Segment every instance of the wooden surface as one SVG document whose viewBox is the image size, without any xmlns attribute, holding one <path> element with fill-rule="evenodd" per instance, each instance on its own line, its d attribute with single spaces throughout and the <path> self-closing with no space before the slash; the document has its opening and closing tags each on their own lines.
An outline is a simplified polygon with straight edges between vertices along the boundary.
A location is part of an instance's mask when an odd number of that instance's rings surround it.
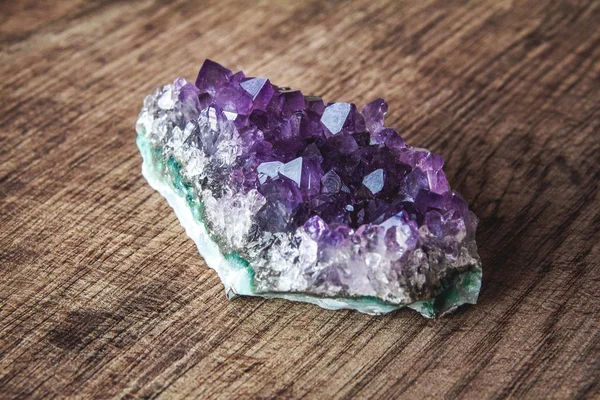
<svg viewBox="0 0 600 400">
<path fill-rule="evenodd" d="M 600 198 L 600 1 L 342 1 L 207 2 L 29 1 L 0 2 L 0 397 L 157 398 L 433 398 L 598 398 L 600 394 Z M 390 101 L 388 120 L 411 144 L 431 148 L 446 157 L 448 177 L 481 219 L 478 237 L 485 275 L 479 304 L 440 320 L 426 320 L 408 309 L 377 318 L 350 311 L 326 311 L 311 305 L 253 298 L 227 300 L 217 275 L 206 267 L 165 201 L 142 179 L 134 126 L 144 95 L 179 75 L 193 79 L 204 58 L 332 100 L 366 102 L 381 95 Z"/>
</svg>

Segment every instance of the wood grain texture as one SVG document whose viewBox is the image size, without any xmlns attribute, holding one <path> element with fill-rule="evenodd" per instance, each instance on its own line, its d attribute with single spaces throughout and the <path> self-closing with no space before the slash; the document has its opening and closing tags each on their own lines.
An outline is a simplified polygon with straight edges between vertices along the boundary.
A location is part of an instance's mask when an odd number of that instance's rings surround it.
<svg viewBox="0 0 600 400">
<path fill-rule="evenodd" d="M 89 2 L 30 1 L 0 2 L 0 398 L 409 398 L 600 398 L 600 40 L 600 1 L 495 0 L 491 1 L 287 1 L 123 2 L 102 0 Z M 412 144 L 431 148 L 446 157 L 449 182 L 466 198 L 481 219 L 478 236 L 485 277 L 479 304 L 437 321 L 426 320 L 408 309 L 377 318 L 350 311 L 326 311 L 311 305 L 253 298 L 227 300 L 217 275 L 207 268 L 164 200 L 141 178 L 134 126 L 144 95 L 177 76 L 193 79 L 204 58 L 333 100 L 364 103 L 380 95 L 391 104 L 387 120 Z"/>
</svg>

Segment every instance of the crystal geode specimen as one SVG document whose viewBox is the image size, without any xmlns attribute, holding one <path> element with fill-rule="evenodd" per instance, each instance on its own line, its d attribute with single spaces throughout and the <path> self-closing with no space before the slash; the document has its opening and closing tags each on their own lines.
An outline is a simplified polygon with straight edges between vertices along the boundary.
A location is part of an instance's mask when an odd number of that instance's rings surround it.
<svg viewBox="0 0 600 400">
<path fill-rule="evenodd" d="M 477 219 L 461 196 L 451 191 L 442 168 L 443 158 L 424 149 L 408 146 L 396 131 L 383 125 L 388 103 L 379 98 L 359 110 L 353 103 L 325 103 L 319 97 L 305 96 L 299 91 L 273 85 L 268 79 L 246 77 L 242 72 L 234 73 L 208 59 L 203 65 L 194 84 L 180 78 L 147 96 L 137 122 L 137 142 L 143 157 L 143 174 L 151 185 L 166 198 L 209 266 L 216 270 L 230 298 L 239 295 L 252 295 L 310 302 L 329 309 L 349 308 L 372 314 L 385 313 L 407 305 L 428 317 L 438 316 L 462 304 L 476 302 L 481 284 L 481 266 L 475 241 Z"/>
</svg>

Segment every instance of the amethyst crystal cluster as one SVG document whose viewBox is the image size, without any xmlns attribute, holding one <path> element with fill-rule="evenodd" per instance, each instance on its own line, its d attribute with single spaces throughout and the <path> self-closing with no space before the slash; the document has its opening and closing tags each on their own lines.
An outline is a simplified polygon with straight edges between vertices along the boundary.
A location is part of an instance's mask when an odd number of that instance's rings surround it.
<svg viewBox="0 0 600 400">
<path fill-rule="evenodd" d="M 254 295 L 312 302 L 327 308 L 352 308 L 375 315 L 408 305 L 429 317 L 440 315 L 466 303 L 476 303 L 481 281 L 481 267 L 475 242 L 476 218 L 462 198 L 451 190 L 442 168 L 443 158 L 422 148 L 408 146 L 396 131 L 383 125 L 388 104 L 380 98 L 359 109 L 352 103 L 324 103 L 319 97 L 305 96 L 299 91 L 274 85 L 268 79 L 247 77 L 242 72 L 234 73 L 214 62 L 206 60 L 194 84 L 179 78 L 147 97 L 137 123 L 138 143 L 144 159 L 143 172 L 149 183 L 166 197 L 209 265 L 217 271 L 229 296 Z"/>
</svg>

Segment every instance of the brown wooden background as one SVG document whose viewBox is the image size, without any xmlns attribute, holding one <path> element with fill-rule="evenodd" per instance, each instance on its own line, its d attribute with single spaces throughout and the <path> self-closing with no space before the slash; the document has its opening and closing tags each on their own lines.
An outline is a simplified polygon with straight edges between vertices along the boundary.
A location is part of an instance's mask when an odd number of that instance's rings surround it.
<svg viewBox="0 0 600 400">
<path fill-rule="evenodd" d="M 1 1 L 0 7 L 0 397 L 167 398 L 188 396 L 202 398 L 504 398 L 591 398 L 600 396 L 600 198 L 600 1 L 275 1 L 139 2 Z M 311 305 L 251 298 L 227 301 L 217 275 L 206 267 L 165 201 L 141 178 L 134 126 L 144 95 L 180 75 L 192 80 L 204 58 L 333 100 L 364 103 L 380 95 L 390 102 L 388 121 L 412 144 L 431 148 L 446 157 L 449 179 L 481 218 L 478 238 L 485 276 L 480 303 L 441 320 L 429 321 L 406 309 L 380 318 L 349 311 L 326 311 Z"/>
</svg>

